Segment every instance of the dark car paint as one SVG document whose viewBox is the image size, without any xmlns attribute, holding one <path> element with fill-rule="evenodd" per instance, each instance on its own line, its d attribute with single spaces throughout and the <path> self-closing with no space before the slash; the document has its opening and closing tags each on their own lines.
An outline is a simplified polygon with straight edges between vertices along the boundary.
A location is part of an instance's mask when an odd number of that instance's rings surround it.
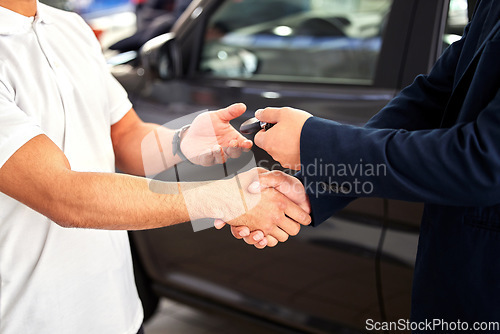
<svg viewBox="0 0 500 334">
<path fill-rule="evenodd" d="M 161 229 L 131 233 L 141 262 L 157 293 L 211 309 L 236 311 L 285 328 L 311 332 L 350 332 L 363 331 L 366 319 L 387 320 L 407 319 L 409 315 L 411 284 L 421 213 L 421 204 L 373 198 L 354 201 L 350 206 L 317 228 L 304 228 L 298 236 L 275 248 L 258 251 L 233 238 L 228 231 L 205 230 L 194 234 L 189 223 Z M 195 0 L 174 27 L 175 49 L 181 61 L 174 70 L 175 78 L 168 80 L 151 80 L 137 68 L 116 75 L 127 89 L 137 111 L 144 120 L 162 124 L 168 121 L 199 110 L 219 108 L 235 102 L 245 102 L 249 111 L 233 124 L 237 127 L 260 107 L 288 105 L 309 111 L 317 116 L 358 125 L 362 125 L 418 74 L 426 73 L 441 51 L 440 37 L 443 33 L 448 0 L 395 0 L 388 23 L 373 86 L 272 82 L 210 78 L 199 75 L 197 67 L 205 21 L 221 0 Z M 255 149 L 255 155 L 264 167 L 273 167 L 274 162 L 263 150 Z"/>
</svg>

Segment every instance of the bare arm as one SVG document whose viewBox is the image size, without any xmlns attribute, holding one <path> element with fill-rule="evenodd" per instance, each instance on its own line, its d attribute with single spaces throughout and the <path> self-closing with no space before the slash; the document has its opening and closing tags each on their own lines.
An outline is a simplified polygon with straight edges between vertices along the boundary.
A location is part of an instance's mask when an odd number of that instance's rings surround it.
<svg viewBox="0 0 500 334">
<path fill-rule="evenodd" d="M 173 166 L 181 161 L 179 156 L 172 154 L 172 141 L 175 131 L 156 124 L 144 123 L 132 108 L 122 119 L 111 127 L 111 134 L 116 160 L 117 167 L 128 174 L 144 176 L 145 172 L 143 162 L 148 163 L 148 171 L 158 173 Z M 242 104 L 234 104 L 226 108 L 215 111 L 202 113 L 195 118 L 190 128 L 182 137 L 181 150 L 190 161 L 198 165 L 208 166 L 225 161 L 228 157 L 236 158 L 240 155 L 242 150 L 249 150 L 253 143 L 246 139 L 233 128 L 229 122 L 244 113 L 246 106 Z M 162 159 L 157 155 L 161 149 Z M 143 141 L 147 136 L 146 145 L 143 145 Z"/>
<path fill-rule="evenodd" d="M 116 166 L 123 172 L 134 175 L 144 176 L 143 158 L 141 148 L 141 142 L 149 133 L 155 133 L 159 141 L 163 143 L 162 147 L 169 166 L 158 166 L 158 170 L 165 169 L 165 167 L 170 167 L 182 161 L 178 156 L 173 156 L 171 144 L 175 131 L 156 124 L 146 123 L 139 118 L 134 109 L 132 109 L 118 122 L 111 126 L 111 135 L 115 156 Z M 151 162 L 153 159 L 149 159 Z"/>
<path fill-rule="evenodd" d="M 232 186 L 226 181 L 182 184 L 174 183 L 155 183 L 156 191 L 151 191 L 146 179 L 132 176 L 109 173 L 73 172 L 63 152 L 45 135 L 39 135 L 22 146 L 0 169 L 0 191 L 17 200 L 46 216 L 61 226 L 81 228 L 134 230 L 156 228 L 188 221 L 192 218 L 220 218 L 238 225 L 249 226 L 250 230 L 260 229 L 282 240 L 284 231 L 289 234 L 296 233 L 298 222 L 305 224 L 310 221 L 308 215 L 286 198 L 273 189 L 263 192 L 253 207 L 243 216 L 237 211 L 236 198 L 239 198 L 239 189 Z M 184 200 L 198 204 L 190 207 L 188 212 Z M 245 187 L 253 180 L 250 178 L 243 183 Z M 178 193 L 181 187 L 184 194 Z"/>
<path fill-rule="evenodd" d="M 18 150 L 0 169 L 0 191 L 23 203 L 53 220 L 61 226 L 103 229 L 141 229 L 159 227 L 190 220 L 181 195 L 167 195 L 150 192 L 146 179 L 125 175 L 106 173 L 83 173 L 71 171 L 68 161 L 62 151 L 46 136 L 41 135 L 32 139 Z M 165 183 L 165 187 L 172 187 L 169 192 L 174 193 L 178 185 Z"/>
</svg>

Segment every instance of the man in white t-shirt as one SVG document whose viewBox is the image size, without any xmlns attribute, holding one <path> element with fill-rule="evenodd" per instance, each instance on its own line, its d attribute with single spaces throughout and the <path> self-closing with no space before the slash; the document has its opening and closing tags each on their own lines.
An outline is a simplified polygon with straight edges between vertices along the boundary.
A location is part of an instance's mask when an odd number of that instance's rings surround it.
<svg viewBox="0 0 500 334">
<path fill-rule="evenodd" d="M 154 129 L 167 142 L 174 141 L 177 132 L 142 122 L 133 110 L 125 92 L 109 73 L 97 43 L 90 30 L 79 16 L 42 5 L 33 0 L 0 0 L 0 332 L 5 334 L 34 333 L 103 333 L 136 334 L 142 323 L 142 310 L 135 286 L 126 230 L 155 228 L 183 222 L 199 217 L 220 218 L 235 226 L 244 226 L 251 231 L 260 229 L 269 235 L 269 242 L 284 241 L 288 236 L 297 234 L 301 225 L 310 223 L 304 198 L 296 195 L 294 202 L 274 189 L 266 189 L 259 195 L 263 198 L 244 215 L 234 219 L 233 194 L 222 180 L 190 190 L 190 201 L 198 204 L 188 212 L 178 184 L 162 184 L 166 191 L 153 193 L 144 178 L 114 173 L 115 163 L 123 172 L 141 176 L 144 172 L 141 156 L 141 140 Z M 201 153 L 212 150 L 208 162 L 220 162 L 224 154 L 219 147 L 206 147 L 203 122 L 209 119 L 213 124 L 218 143 L 223 147 L 234 147 L 225 151 L 228 156 L 238 155 L 238 149 L 249 149 L 251 144 L 229 125 L 228 121 L 244 113 L 245 105 L 237 104 L 224 109 L 200 115 L 181 137 L 180 150 L 196 163 L 206 164 L 207 160 L 197 160 Z M 273 174 L 263 174 L 260 180 L 278 186 L 278 182 L 295 183 L 294 178 Z M 167 144 L 163 152 L 170 166 L 182 160 Z M 181 146 L 184 140 L 196 145 Z"/>
</svg>

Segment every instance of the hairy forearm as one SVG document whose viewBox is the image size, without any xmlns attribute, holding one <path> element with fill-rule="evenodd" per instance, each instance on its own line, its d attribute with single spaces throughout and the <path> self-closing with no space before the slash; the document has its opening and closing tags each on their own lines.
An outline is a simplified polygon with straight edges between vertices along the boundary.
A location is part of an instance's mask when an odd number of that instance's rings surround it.
<svg viewBox="0 0 500 334">
<path fill-rule="evenodd" d="M 161 183 L 162 193 L 154 192 L 150 190 L 147 179 L 125 175 L 106 173 L 83 173 L 68 171 L 59 177 L 56 184 L 51 188 L 41 192 L 46 200 L 40 201 L 40 208 L 34 208 L 43 213 L 60 225 L 66 227 L 118 230 L 135 230 L 156 228 L 189 221 L 189 216 L 181 194 L 176 183 Z"/>
<path fill-rule="evenodd" d="M 235 217 L 246 212 L 239 196 L 240 192 L 234 180 L 223 180 L 212 182 L 170 183 L 172 182 L 150 181 L 144 178 L 118 174 L 104 173 L 82 173 L 69 171 L 65 176 L 60 178 L 57 184 L 48 193 L 41 209 L 50 218 L 63 227 L 85 228 L 115 230 L 139 230 L 163 227 L 202 218 L 218 218 Z"/>
<path fill-rule="evenodd" d="M 239 190 L 235 183 L 228 180 L 213 182 L 181 183 L 166 183 L 133 176 L 111 173 L 93 173 L 72 171 L 69 163 L 61 150 L 46 136 L 40 135 L 31 140 L 17 151 L 0 169 L 0 191 L 48 217 L 61 226 L 100 229 L 115 229 L 130 230 L 162 227 L 199 218 L 216 218 L 229 216 L 235 206 L 233 202 Z"/>
</svg>

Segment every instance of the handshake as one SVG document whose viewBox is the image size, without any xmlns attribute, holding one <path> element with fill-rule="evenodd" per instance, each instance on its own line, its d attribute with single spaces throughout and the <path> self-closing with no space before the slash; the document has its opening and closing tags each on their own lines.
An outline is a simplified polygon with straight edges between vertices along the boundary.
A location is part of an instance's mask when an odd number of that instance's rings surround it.
<svg viewBox="0 0 500 334">
<path fill-rule="evenodd" d="M 226 224 L 231 225 L 232 235 L 258 248 L 272 247 L 299 233 L 301 226 L 311 224 L 309 199 L 301 182 L 296 178 L 280 171 L 270 171 L 260 168 L 255 168 L 244 173 L 236 174 L 235 178 L 203 183 L 181 182 L 178 186 L 182 194 L 192 221 L 201 218 L 213 218 L 215 227 L 221 230 Z M 247 107 L 243 104 L 239 103 L 217 111 L 205 112 L 198 115 L 189 126 L 177 131 L 173 137 L 172 160 L 170 166 L 179 163 L 179 157 L 196 165 L 207 166 L 224 163 L 230 158 L 237 159 L 244 151 L 249 151 L 253 144 L 230 125 L 230 121 L 242 115 Z M 256 145 L 264 149 L 285 168 L 300 170 L 300 135 L 303 124 L 311 115 L 305 111 L 289 108 L 268 108 L 256 111 L 255 116 L 261 121 L 273 125 L 272 129 L 258 131 L 254 140 Z M 159 149 L 157 153 L 151 152 L 145 154 L 156 157 L 166 149 Z M 167 168 L 163 155 L 161 160 L 156 158 L 157 166 L 162 164 Z M 151 166 L 155 163 L 147 163 L 143 152 L 144 167 Z M 163 137 L 157 132 L 151 142 Z M 164 138 L 169 136 L 167 131 Z"/>
<path fill-rule="evenodd" d="M 309 199 L 301 182 L 294 177 L 279 171 L 268 171 L 262 168 L 258 168 L 237 176 L 244 192 L 248 210 L 243 214 L 231 219 L 226 219 L 222 217 L 216 219 L 214 224 L 217 229 L 221 229 L 227 224 L 231 225 L 231 230 L 234 237 L 238 239 L 244 239 L 246 243 L 261 249 L 267 246 L 274 247 L 280 242 L 284 242 L 290 237 L 298 234 L 302 225 L 307 225 L 311 224 Z M 218 203 L 225 203 L 224 199 Z"/>
</svg>

